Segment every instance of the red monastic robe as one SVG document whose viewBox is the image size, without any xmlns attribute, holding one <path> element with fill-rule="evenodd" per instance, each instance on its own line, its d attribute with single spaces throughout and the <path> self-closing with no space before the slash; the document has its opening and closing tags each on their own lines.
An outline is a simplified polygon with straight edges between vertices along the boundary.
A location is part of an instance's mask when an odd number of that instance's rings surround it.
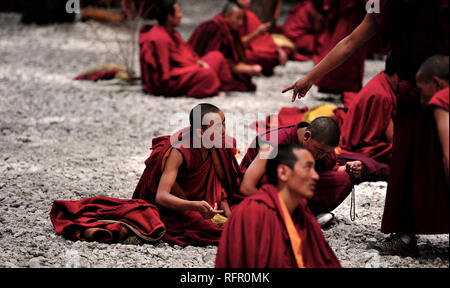
<svg viewBox="0 0 450 288">
<path fill-rule="evenodd" d="M 444 110 L 448 112 L 449 112 L 449 89 L 448 87 L 444 89 L 443 89 L 434 95 L 430 100 L 428 104 L 430 107 L 443 109 Z"/>
<path fill-rule="evenodd" d="M 381 72 L 371 80 L 356 96 L 353 100 L 341 126 L 341 148 L 347 151 L 355 152 L 365 156 L 370 157 L 380 162 L 389 164 L 392 154 L 392 143 L 386 140 L 385 133 L 389 123 L 393 118 L 396 108 L 396 97 L 395 93 L 387 79 L 385 73 Z"/>
<path fill-rule="evenodd" d="M 289 38 L 293 42 L 296 49 L 298 53 L 312 57 L 315 51 L 314 51 L 317 34 L 314 30 L 313 7 L 311 1 L 307 0 L 303 0 L 298 3 L 291 8 L 284 24 L 281 28 L 282 34 Z"/>
<path fill-rule="evenodd" d="M 191 36 L 188 42 L 199 55 L 204 55 L 209 52 L 214 51 L 220 51 L 228 61 L 230 67 L 240 62 L 247 62 L 244 46 L 238 32 L 230 30 L 222 14 L 218 14 L 212 19 L 202 23 L 196 29 Z M 251 81 L 251 77 L 243 74 L 232 73 L 234 79 L 224 87 L 223 90 L 228 91 L 253 91 L 257 88 Z"/>
<path fill-rule="evenodd" d="M 139 40 L 140 50 L 141 78 L 144 91 L 150 94 L 169 96 L 177 96 L 184 95 L 191 97 L 200 98 L 217 95 L 220 89 L 228 84 L 225 84 L 232 79 L 228 65 L 221 53 L 217 52 L 206 54 L 200 58 L 182 38 L 178 32 L 174 32 L 170 35 L 161 25 L 154 25 L 149 31 L 146 25 L 141 30 L 141 35 Z M 210 68 L 203 68 L 196 62 L 200 59 L 211 65 Z"/>
<path fill-rule="evenodd" d="M 159 240 L 163 237 L 165 230 L 163 223 L 161 222 L 157 208 L 153 205 L 139 199 L 132 200 L 128 199 L 118 199 L 106 197 L 94 197 L 75 201 L 55 200 L 50 212 L 50 219 L 57 234 L 61 235 L 70 240 L 75 241 L 79 240 L 109 243 L 119 242 L 130 233 L 125 233 L 126 227 L 140 238 L 147 241 L 155 241 Z"/>
<path fill-rule="evenodd" d="M 372 14 L 385 40 L 389 41 L 392 51 L 399 63 L 399 76 L 401 80 L 407 80 L 399 88 L 396 115 L 394 119 L 394 132 L 393 151 L 384 212 L 381 227 L 381 231 L 385 233 L 392 233 L 397 232 L 423 234 L 449 234 L 449 195 L 442 162 L 442 153 L 432 109 L 426 109 L 421 106 L 414 80 L 415 74 L 422 63 L 429 57 L 436 54 L 449 55 L 449 0 L 413 1 L 387 1 L 381 0 L 381 13 Z"/>
<path fill-rule="evenodd" d="M 318 63 L 344 38 L 350 34 L 362 21 L 366 13 L 365 6 L 365 1 L 361 0 L 353 0 L 339 1 L 334 0 L 330 1 L 324 1 L 325 10 L 327 10 L 326 23 L 327 29 L 317 38 L 316 49 L 314 56 L 314 64 Z M 341 65 L 320 79 L 315 83 L 321 91 L 338 94 L 344 91 L 358 91 L 362 88 L 362 84 L 364 73 L 364 64 L 367 52 L 367 45 L 360 48 Z"/>
<path fill-rule="evenodd" d="M 184 160 L 183 164 L 179 169 L 176 182 L 182 190 L 188 200 L 197 201 L 205 200 L 213 207 L 215 202 L 219 205 L 222 200 L 227 199 L 230 203 L 234 193 L 238 191 L 238 187 L 241 176 L 235 156 L 236 148 L 214 148 L 217 153 L 219 161 L 224 173 L 222 180 L 216 171 L 217 167 L 213 159 L 211 149 L 206 160 L 202 160 L 200 148 L 187 148 L 192 146 L 191 134 L 188 127 L 170 136 L 162 136 L 153 139 L 152 153 L 149 158 L 145 161 L 146 167 L 133 194 L 133 199 L 142 199 L 158 207 L 162 221 L 166 228 L 165 240 L 181 246 L 192 245 L 217 245 L 223 229 L 209 220 L 204 219 L 198 211 L 175 211 L 158 206 L 155 202 L 156 193 L 163 170 L 164 163 L 168 156 L 169 149 L 177 149 L 182 155 Z M 232 139 L 230 143 L 234 143 L 234 139 Z"/>
<path fill-rule="evenodd" d="M 268 75 L 272 74 L 274 67 L 278 65 L 279 63 L 278 47 L 273 40 L 270 33 L 267 32 L 257 37 L 252 41 L 248 45 L 245 50 L 246 57 L 249 64 L 258 64 L 262 66 L 263 70 L 263 74 Z M 239 34 L 243 37 L 253 32 L 262 24 L 256 14 L 249 10 L 245 10 L 244 18 L 244 22 L 239 31 Z"/>
<path fill-rule="evenodd" d="M 215 268 L 299 268 L 292 248 L 278 196 L 278 190 L 273 185 L 264 185 L 258 193 L 249 197 L 236 207 L 226 224 L 218 247 Z M 320 227 L 304 200 L 294 212 L 293 223 L 301 239 L 301 253 L 305 268 L 340 268 L 340 263 L 324 237 Z"/>
<path fill-rule="evenodd" d="M 312 198 L 308 200 L 308 205 L 314 215 L 332 211 L 336 208 L 345 200 L 352 190 L 354 184 L 350 176 L 344 171 L 342 172 L 336 171 L 340 165 L 345 165 L 346 162 L 353 161 L 360 161 L 364 164 L 363 177 L 354 183 L 360 183 L 364 181 L 385 181 L 389 172 L 389 166 L 377 162 L 372 159 L 353 153 L 341 153 L 337 155 L 333 152 L 328 154 L 323 158 L 316 161 L 315 169 L 319 174 L 320 178 L 317 184 L 315 194 Z M 302 122 L 297 125 L 287 126 L 273 129 L 259 135 L 250 145 L 245 156 L 241 162 L 240 167 L 243 174 L 246 172 L 251 163 L 257 157 L 259 146 L 259 141 L 269 143 L 274 146 L 287 143 L 299 144 L 297 133 L 298 128 L 307 127 L 307 123 Z M 260 180 L 258 184 L 258 188 L 268 183 L 265 174 Z"/>
</svg>

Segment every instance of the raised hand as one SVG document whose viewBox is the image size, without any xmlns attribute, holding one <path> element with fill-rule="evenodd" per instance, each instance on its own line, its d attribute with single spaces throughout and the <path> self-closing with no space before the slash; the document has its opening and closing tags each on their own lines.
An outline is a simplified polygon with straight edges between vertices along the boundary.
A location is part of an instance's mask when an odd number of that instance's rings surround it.
<svg viewBox="0 0 450 288">
<path fill-rule="evenodd" d="M 293 90 L 292 100 L 290 101 L 294 102 L 297 98 L 301 98 L 305 96 L 307 92 L 312 88 L 313 83 L 308 77 L 304 77 L 300 79 L 297 82 L 283 90 L 282 93 L 284 93 L 288 91 Z"/>
</svg>

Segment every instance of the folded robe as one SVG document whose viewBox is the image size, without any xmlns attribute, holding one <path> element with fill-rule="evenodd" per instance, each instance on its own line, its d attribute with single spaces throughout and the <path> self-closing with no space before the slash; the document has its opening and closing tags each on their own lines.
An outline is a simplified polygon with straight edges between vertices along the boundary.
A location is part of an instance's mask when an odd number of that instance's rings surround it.
<svg viewBox="0 0 450 288">
<path fill-rule="evenodd" d="M 215 265 L 216 268 L 299 268 L 298 263 L 291 245 L 289 235 L 278 197 L 278 190 L 272 185 L 264 185 L 256 194 L 249 197 L 236 207 L 226 224 L 218 248 Z M 324 238 L 320 225 L 316 221 L 313 215 L 304 201 L 295 209 L 292 221 L 298 233 L 301 243 L 301 256 L 304 268 L 339 268 L 340 264 L 334 253 Z"/>
<path fill-rule="evenodd" d="M 75 241 L 79 240 L 94 241 L 109 243 L 120 242 L 131 233 L 146 241 L 157 241 L 161 239 L 165 232 L 165 228 L 159 217 L 159 214 L 155 206 L 144 201 L 145 200 L 118 199 L 106 197 L 94 197 L 75 201 L 61 200 L 55 200 L 50 212 L 50 218 L 57 234 L 62 235 L 66 238 Z"/>
<path fill-rule="evenodd" d="M 198 201 L 204 200 L 212 206 L 217 202 L 218 206 L 223 199 L 227 199 L 229 203 L 233 200 L 234 195 L 238 190 L 238 186 L 242 177 L 235 156 L 236 152 L 234 138 L 226 137 L 227 148 L 213 149 L 205 161 L 202 161 L 200 148 L 187 148 L 192 147 L 190 128 L 186 128 L 170 136 L 162 136 L 153 139 L 152 152 L 149 158 L 145 161 L 146 167 L 133 194 L 133 199 L 143 199 L 148 202 L 157 205 L 160 213 L 161 219 L 167 229 L 164 239 L 169 242 L 182 246 L 191 245 L 217 245 L 221 234 L 222 228 L 212 222 L 203 218 L 198 211 L 175 211 L 158 206 L 155 201 L 156 193 L 163 170 L 164 164 L 168 156 L 169 149 L 177 149 L 182 155 L 184 161 L 178 172 L 176 183 L 187 200 Z M 175 191 L 170 191 L 175 194 Z"/>
<path fill-rule="evenodd" d="M 188 42 L 193 48 L 196 53 L 202 56 L 211 51 L 220 51 L 227 60 L 230 68 L 240 62 L 247 63 L 244 46 L 238 32 L 230 30 L 222 14 L 218 14 L 212 19 L 201 23 L 192 34 Z M 255 84 L 251 82 L 251 77 L 247 75 L 235 73 L 232 73 L 233 77 L 233 81 L 229 82 L 223 89 L 226 91 L 254 91 L 256 88 Z"/>
</svg>

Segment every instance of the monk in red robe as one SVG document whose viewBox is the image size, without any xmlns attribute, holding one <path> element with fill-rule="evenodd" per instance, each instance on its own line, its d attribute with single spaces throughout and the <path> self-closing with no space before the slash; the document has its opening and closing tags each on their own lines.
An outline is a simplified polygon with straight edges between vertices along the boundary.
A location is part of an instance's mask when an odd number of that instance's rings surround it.
<svg viewBox="0 0 450 288">
<path fill-rule="evenodd" d="M 338 43 L 355 29 L 363 19 L 365 14 L 365 1 L 357 0 L 353 0 L 339 1 L 335 0 L 325 1 L 320 1 L 312 0 L 323 4 L 319 7 L 321 14 L 324 15 L 325 27 L 326 27 L 317 39 L 315 51 L 313 59 L 315 64 L 319 63 L 331 50 Z M 315 82 L 319 89 L 319 91 L 338 94 L 345 91 L 358 91 L 362 88 L 362 84 L 364 73 L 364 64 L 367 53 L 367 46 L 361 46 L 356 53 L 352 54 L 348 59 L 333 71 Z M 339 77 L 345 74 L 345 78 Z"/>
<path fill-rule="evenodd" d="M 149 29 L 145 27 L 141 30 L 141 35 L 139 40 L 140 50 L 141 78 L 144 91 L 150 94 L 169 96 L 176 96 L 185 95 L 189 97 L 202 98 L 217 95 L 220 90 L 227 91 L 232 90 L 229 82 L 233 82 L 229 66 L 221 53 L 217 51 L 205 54 L 201 59 L 182 38 L 175 28 L 181 25 L 181 20 L 183 15 L 176 0 L 166 0 L 158 2 L 157 11 L 158 24 Z"/>
<path fill-rule="evenodd" d="M 314 196 L 309 201 L 309 206 L 313 213 L 320 218 L 337 207 L 350 193 L 353 187 L 352 178 L 360 178 L 363 171 L 363 165 L 361 161 L 349 161 L 342 166 L 338 166 L 337 157 L 333 149 L 338 146 L 340 134 L 338 124 L 332 118 L 324 117 L 319 117 L 309 124 L 303 122 L 295 125 L 278 128 L 259 135 L 252 143 L 249 148 L 240 165 L 242 171 L 244 176 L 240 189 L 241 194 L 246 195 L 251 195 L 255 194 L 261 186 L 267 183 L 267 179 L 264 174 L 264 168 L 267 162 L 267 158 L 271 150 L 276 148 L 279 144 L 299 144 L 303 146 L 311 152 L 315 160 L 315 168 L 319 172 L 321 179 L 318 183 L 317 190 Z"/>
<path fill-rule="evenodd" d="M 396 107 L 396 97 L 395 93 L 397 89 L 398 83 L 397 66 L 395 58 L 389 53 L 386 62 L 386 69 L 374 77 L 352 100 L 348 111 L 344 117 L 342 128 L 340 147 L 345 150 L 361 154 L 365 156 L 370 157 L 379 162 L 389 164 L 392 156 L 393 124 L 393 119 Z"/>
<path fill-rule="evenodd" d="M 315 52 L 316 42 L 318 37 L 324 29 L 324 17 L 315 6 L 313 1 L 309 0 L 302 0 L 291 8 L 284 24 L 281 28 L 282 34 L 289 38 L 293 42 L 296 49 L 296 53 L 298 53 L 311 59 Z"/>
<path fill-rule="evenodd" d="M 223 228 L 210 220 L 219 213 L 229 216 L 231 212 L 228 202 L 232 200 L 233 194 L 237 192 L 240 176 L 239 168 L 235 156 L 236 152 L 234 139 L 230 138 L 225 134 L 224 115 L 217 107 L 209 104 L 199 104 L 190 112 L 190 120 L 191 126 L 178 132 L 171 136 L 164 136 L 153 139 L 153 152 L 146 161 L 146 168 L 133 194 L 133 199 L 143 199 L 158 207 L 162 221 L 166 228 L 165 240 L 181 246 L 192 245 L 217 245 Z"/>
<path fill-rule="evenodd" d="M 415 74 L 426 59 L 435 54 L 449 54 L 449 22 L 449 0 L 411 1 L 388 1 L 380 0 L 380 13 L 368 13 L 360 25 L 337 45 L 330 52 L 322 61 L 297 82 L 282 91 L 285 92 L 293 89 L 292 101 L 305 96 L 315 81 L 322 77 L 340 65 L 379 31 L 383 37 L 389 44 L 399 64 L 398 71 L 400 82 L 398 90 L 397 105 L 394 121 L 394 129 L 393 150 L 381 231 L 385 233 L 392 233 L 389 237 L 375 244 L 375 248 L 386 254 L 396 254 L 410 256 L 419 255 L 415 234 L 449 234 L 449 212 L 448 189 L 443 170 L 441 145 L 434 128 L 436 124 L 430 110 L 424 109 L 420 102 L 415 80 Z M 336 79 L 343 79 L 343 74 Z"/>
<path fill-rule="evenodd" d="M 247 63 L 252 64 L 257 64 L 261 65 L 263 75 L 273 75 L 273 69 L 278 65 L 284 66 L 287 61 L 287 55 L 285 51 L 277 46 L 268 30 L 273 23 L 269 22 L 263 24 L 255 13 L 250 10 L 252 1 L 250 0 L 234 0 L 234 2 L 238 3 L 244 10 L 243 24 L 239 30 L 243 44 L 244 44 Z"/>
<path fill-rule="evenodd" d="M 277 152 L 267 162 L 265 170 L 269 183 L 263 186 L 256 194 L 249 197 L 239 204 L 226 224 L 223 234 L 220 240 L 216 258 L 215 268 L 339 268 L 340 264 L 334 253 L 324 238 L 321 228 L 306 204 L 306 199 L 313 197 L 319 176 L 314 168 L 314 159 L 310 152 L 300 145 L 289 145 L 285 144 L 278 146 Z"/>
<path fill-rule="evenodd" d="M 240 5 L 234 2 L 228 2 L 225 6 L 222 12 L 217 15 L 212 19 L 200 24 L 191 36 L 188 42 L 199 55 L 204 55 L 209 52 L 214 51 L 220 51 L 227 60 L 232 72 L 233 78 L 233 83 L 229 85 L 236 91 L 254 91 L 256 87 L 251 80 L 252 76 L 260 75 L 263 68 L 258 64 L 249 64 L 246 57 L 245 48 L 239 32 L 243 24 L 244 15 L 244 11 Z"/>
</svg>

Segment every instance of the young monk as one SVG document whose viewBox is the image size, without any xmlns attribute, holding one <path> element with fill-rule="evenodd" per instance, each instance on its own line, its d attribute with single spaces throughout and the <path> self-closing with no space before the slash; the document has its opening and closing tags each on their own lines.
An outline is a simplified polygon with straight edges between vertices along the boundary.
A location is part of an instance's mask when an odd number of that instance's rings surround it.
<svg viewBox="0 0 450 288">
<path fill-rule="evenodd" d="M 210 104 L 198 104 L 190 113 L 190 127 L 184 129 L 171 136 L 164 136 L 153 139 L 153 152 L 146 161 L 146 167 L 133 195 L 133 199 L 143 199 L 157 206 L 162 220 L 166 228 L 165 240 L 181 246 L 190 245 L 213 245 L 217 244 L 221 234 L 222 228 L 210 221 L 216 214 L 230 215 L 231 211 L 228 202 L 237 191 L 240 177 L 240 173 L 235 156 L 234 140 L 225 135 L 224 113 L 218 108 Z"/>
<path fill-rule="evenodd" d="M 244 10 L 243 24 L 239 30 L 243 44 L 244 44 L 247 63 L 252 64 L 257 64 L 261 65 L 263 75 L 269 75 L 273 74 L 273 69 L 278 65 L 284 66 L 287 61 L 287 55 L 285 51 L 277 46 L 273 40 L 271 34 L 267 32 L 273 23 L 269 22 L 263 24 L 255 13 L 250 10 L 252 2 L 252 0 L 230 0 L 233 2 L 239 3 Z"/>
<path fill-rule="evenodd" d="M 219 90 L 228 91 L 233 89 L 229 84 L 232 80 L 231 72 L 227 62 L 221 53 L 217 51 L 205 54 L 201 59 L 183 39 L 175 29 L 181 25 L 182 13 L 179 6 L 175 0 L 163 0 L 158 2 L 156 7 L 157 13 L 158 24 L 153 26 L 149 31 L 144 31 L 147 28 L 141 29 L 141 35 L 139 40 L 140 50 L 141 78 L 144 91 L 150 94 L 169 96 L 177 96 L 184 95 L 191 97 L 200 98 L 217 95 Z"/>
<path fill-rule="evenodd" d="M 435 173 L 442 168 L 440 155 L 430 156 L 437 151 L 441 152 L 437 138 L 430 136 L 432 125 L 428 113 L 420 104 L 415 79 L 415 75 L 422 62 L 434 54 L 448 54 L 449 44 L 448 37 L 449 27 L 448 22 L 449 4 L 447 0 L 413 1 L 402 0 L 396 1 L 380 0 L 380 13 L 367 14 L 362 22 L 357 28 L 334 47 L 326 57 L 302 78 L 292 85 L 286 88 L 283 92 L 293 89 L 292 100 L 304 97 L 315 81 L 337 67 L 379 31 L 388 42 L 399 63 L 398 70 L 399 79 L 404 81 L 400 82 L 398 91 L 396 116 L 394 120 L 394 129 L 393 150 L 385 206 L 381 228 L 382 233 L 392 233 L 391 236 L 377 243 L 376 247 L 384 254 L 394 254 L 413 256 L 419 253 L 415 239 L 406 234 L 449 234 L 448 188 L 444 176 Z M 428 196 L 432 190 L 433 197 Z"/>
<path fill-rule="evenodd" d="M 253 141 L 249 148 L 240 165 L 241 171 L 245 174 L 240 189 L 241 194 L 246 195 L 254 195 L 262 185 L 267 183 L 267 179 L 264 174 L 268 156 L 270 151 L 281 144 L 299 144 L 305 147 L 313 156 L 315 160 L 315 169 L 320 173 L 321 179 L 318 184 L 317 191 L 314 196 L 309 201 L 309 206 L 314 215 L 318 216 L 319 221 L 322 218 L 331 220 L 330 215 L 326 214 L 338 206 L 350 193 L 353 187 L 352 178 L 357 179 L 361 177 L 363 170 L 363 165 L 361 161 L 349 161 L 342 166 L 338 166 L 337 157 L 334 150 L 339 144 L 340 131 L 337 123 L 334 119 L 327 117 L 320 117 L 309 123 L 302 122 L 297 125 L 283 127 L 275 129 L 260 135 Z"/>
<path fill-rule="evenodd" d="M 296 144 L 281 144 L 272 154 L 264 170 L 270 184 L 264 185 L 256 194 L 249 197 L 239 204 L 226 224 L 223 234 L 220 240 L 216 258 L 215 268 L 340 268 L 340 263 L 324 238 L 320 227 L 306 204 L 306 199 L 312 198 L 319 176 L 314 168 L 315 162 L 311 153 L 300 145 Z"/>
<path fill-rule="evenodd" d="M 371 158 L 379 162 L 389 164 L 392 156 L 392 145 L 394 129 L 393 120 L 395 113 L 397 99 L 395 94 L 397 90 L 398 83 L 397 64 L 395 57 L 389 53 L 386 60 L 385 70 L 374 77 L 351 101 L 348 111 L 344 117 L 342 128 L 340 147 L 347 151 L 358 153 Z"/>
<path fill-rule="evenodd" d="M 244 11 L 238 3 L 232 2 L 228 2 L 221 13 L 217 15 L 212 19 L 200 24 L 191 36 L 188 42 L 199 55 L 204 55 L 209 52 L 214 51 L 220 51 L 226 58 L 233 73 L 233 90 L 242 91 L 253 91 L 257 88 L 251 81 L 251 76 L 260 75 L 262 71 L 261 65 L 248 63 L 246 58 L 244 45 L 239 34 L 239 30 L 243 26 Z"/>
</svg>

